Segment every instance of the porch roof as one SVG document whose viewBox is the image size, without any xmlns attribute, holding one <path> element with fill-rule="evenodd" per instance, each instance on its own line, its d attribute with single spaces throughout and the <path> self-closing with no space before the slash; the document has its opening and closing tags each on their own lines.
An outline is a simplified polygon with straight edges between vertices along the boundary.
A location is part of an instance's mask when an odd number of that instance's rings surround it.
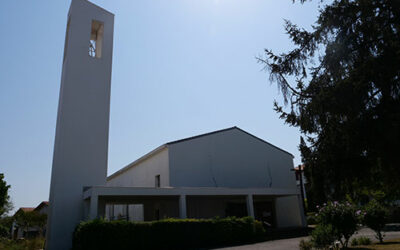
<svg viewBox="0 0 400 250">
<path fill-rule="evenodd" d="M 168 196 L 178 196 L 182 195 L 201 196 L 225 196 L 236 195 L 234 196 L 243 195 L 243 196 L 250 195 L 254 195 L 283 196 L 288 196 L 299 195 L 299 191 L 297 188 L 293 189 L 269 188 L 236 188 L 214 187 L 163 187 L 159 188 L 153 187 L 121 187 L 99 186 L 86 187 L 82 195 L 84 200 L 94 196 Z"/>
</svg>

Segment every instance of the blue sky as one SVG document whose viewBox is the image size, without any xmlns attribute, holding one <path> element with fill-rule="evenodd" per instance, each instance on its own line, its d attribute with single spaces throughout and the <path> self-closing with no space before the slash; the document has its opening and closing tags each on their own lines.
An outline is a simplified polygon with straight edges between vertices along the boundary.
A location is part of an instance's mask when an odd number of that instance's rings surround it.
<svg viewBox="0 0 400 250">
<path fill-rule="evenodd" d="M 300 155 L 297 148 L 300 135 L 297 128 L 287 127 L 272 109 L 274 99 L 281 100 L 277 86 L 269 83 L 268 76 L 254 57 L 262 55 L 264 47 L 279 52 L 287 51 L 292 46 L 283 29 L 283 20 L 288 19 L 309 30 L 318 13 L 318 1 L 301 5 L 290 0 L 167 0 L 92 0 L 115 14 L 114 48 L 111 103 L 108 175 L 163 143 L 228 127 L 237 126 L 295 155 L 294 164 L 300 164 Z M 0 8 L 0 172 L 4 172 L 6 181 L 11 185 L 11 197 L 15 207 L 38 205 L 40 201 L 48 199 L 62 60 L 67 12 L 71 1 L 37 0 L 1 0 Z"/>
</svg>

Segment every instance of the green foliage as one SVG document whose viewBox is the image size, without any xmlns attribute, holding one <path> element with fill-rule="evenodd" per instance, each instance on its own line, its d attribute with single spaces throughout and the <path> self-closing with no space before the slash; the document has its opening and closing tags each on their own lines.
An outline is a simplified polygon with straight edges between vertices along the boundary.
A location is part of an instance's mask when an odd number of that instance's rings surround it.
<svg viewBox="0 0 400 250">
<path fill-rule="evenodd" d="M 358 238 L 353 238 L 350 243 L 352 247 L 353 246 L 358 246 L 359 245 L 358 240 Z"/>
<path fill-rule="evenodd" d="M 317 218 L 316 213 L 312 212 L 308 213 L 307 214 L 307 224 L 310 225 L 316 225 L 318 222 Z"/>
<path fill-rule="evenodd" d="M 382 231 L 384 228 L 389 215 L 389 210 L 383 205 L 377 201 L 378 200 L 372 199 L 364 208 L 364 214 L 363 223 L 370 228 L 375 231 L 376 235 L 376 237 L 382 244 L 384 235 L 383 235 Z"/>
<path fill-rule="evenodd" d="M 73 245 L 73 250 L 102 249 L 182 249 L 214 246 L 228 244 L 242 243 L 254 241 L 263 236 L 264 230 L 261 223 L 249 217 L 241 218 L 230 217 L 232 218 L 214 219 L 167 219 L 158 221 L 146 222 L 136 222 L 95 220 L 79 224 L 74 232 Z"/>
<path fill-rule="evenodd" d="M 313 245 L 312 241 L 308 240 L 302 239 L 299 244 L 299 249 L 302 250 L 312 250 L 313 246 Z"/>
<path fill-rule="evenodd" d="M 340 241 L 343 247 L 347 247 L 350 238 L 356 231 L 358 227 L 358 223 L 360 219 L 360 211 L 357 211 L 355 206 L 348 202 L 338 202 L 329 202 L 320 208 L 317 216 L 319 225 L 323 226 L 332 230 L 331 232 L 335 240 Z"/>
<path fill-rule="evenodd" d="M 305 197 L 304 202 L 305 211 L 309 211 L 308 201 Z"/>
<path fill-rule="evenodd" d="M 42 214 L 36 211 L 25 212 L 21 210 L 15 214 L 13 218 L 16 221 L 17 225 L 25 229 L 27 229 L 30 227 L 37 227 L 39 230 L 39 235 L 43 235 L 43 230 L 47 222 L 47 214 Z"/>
<path fill-rule="evenodd" d="M 369 245 L 372 243 L 370 239 L 368 237 L 360 236 L 362 237 L 354 238 L 351 240 L 351 246 Z"/>
<path fill-rule="evenodd" d="M 6 181 L 4 179 L 4 174 L 2 173 L 0 173 L 0 217 L 7 213 L 12 209 L 12 205 L 10 201 L 10 197 L 9 197 L 8 193 L 10 186 L 11 185 L 7 185 Z"/>
<path fill-rule="evenodd" d="M 5 226 L 0 224 L 0 238 L 4 237 L 8 237 L 9 235 L 10 228 L 5 227 Z"/>
<path fill-rule="evenodd" d="M 389 209 L 389 214 L 388 223 L 400 223 L 400 207 L 395 205 L 394 206 L 390 206 Z"/>
<path fill-rule="evenodd" d="M 3 237 L 9 237 L 10 232 L 13 220 L 13 218 L 9 216 L 5 216 L 1 218 L 0 219 L 0 238 Z"/>
<path fill-rule="evenodd" d="M 270 80 L 276 82 L 283 94 L 285 104 L 291 104 L 285 108 L 275 101 L 275 110 L 286 123 L 299 128 L 303 136 L 299 146 L 302 156 L 302 161 L 306 164 L 305 173 L 310 185 L 307 196 L 310 208 L 329 200 L 343 200 L 348 193 L 356 199 L 361 190 L 381 190 L 393 197 L 400 197 L 400 158 L 398 158 L 400 143 L 400 2 L 387 0 L 332 0 L 320 5 L 320 13 L 316 22 L 309 31 L 300 28 L 289 21 L 285 21 L 285 29 L 294 45 L 293 50 L 279 54 L 266 49 L 264 57 L 258 58 L 270 75 Z"/>
<path fill-rule="evenodd" d="M 333 244 L 335 240 L 335 234 L 332 226 L 330 225 L 319 224 L 312 232 L 311 235 L 311 241 L 314 247 L 318 248 L 319 249 L 323 249 L 327 248 Z"/>
<path fill-rule="evenodd" d="M 30 211 L 32 212 L 23 212 L 17 213 L 14 217 L 18 225 L 24 228 L 34 227 L 38 227 L 41 229 L 43 229 L 47 222 L 47 214 L 42 214 L 35 211 Z"/>
<path fill-rule="evenodd" d="M 14 218 L 11 216 L 5 216 L 1 218 L 0 219 L 0 225 L 2 225 L 6 227 L 11 228 Z"/>
<path fill-rule="evenodd" d="M 43 238 L 25 239 L 13 240 L 4 238 L 0 239 L 0 249 L 15 250 L 33 250 L 44 249 L 44 245 L 45 239 Z"/>
</svg>

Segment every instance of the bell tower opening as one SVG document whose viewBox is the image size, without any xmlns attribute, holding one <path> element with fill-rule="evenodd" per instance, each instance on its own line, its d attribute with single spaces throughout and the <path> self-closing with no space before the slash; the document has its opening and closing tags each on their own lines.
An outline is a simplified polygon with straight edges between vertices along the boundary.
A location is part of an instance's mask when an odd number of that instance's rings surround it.
<svg viewBox="0 0 400 250">
<path fill-rule="evenodd" d="M 104 28 L 104 24 L 101 22 L 94 20 L 92 20 L 91 31 L 89 46 L 89 56 L 90 56 L 94 58 L 101 58 L 102 52 L 102 45 Z"/>
</svg>

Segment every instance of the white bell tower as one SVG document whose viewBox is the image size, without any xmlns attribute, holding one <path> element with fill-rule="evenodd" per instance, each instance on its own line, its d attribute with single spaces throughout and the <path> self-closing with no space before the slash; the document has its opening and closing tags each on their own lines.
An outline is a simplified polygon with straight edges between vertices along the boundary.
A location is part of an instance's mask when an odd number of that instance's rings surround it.
<svg viewBox="0 0 400 250">
<path fill-rule="evenodd" d="M 46 250 L 59 250 L 70 249 L 72 244 L 72 233 L 78 223 L 83 220 L 84 203 L 82 198 L 84 187 L 106 185 L 108 144 L 110 99 L 110 90 L 112 66 L 113 35 L 114 15 L 86 0 L 72 0 L 68 16 L 62 71 L 54 150 L 50 191 L 50 204 L 47 233 Z"/>
</svg>

